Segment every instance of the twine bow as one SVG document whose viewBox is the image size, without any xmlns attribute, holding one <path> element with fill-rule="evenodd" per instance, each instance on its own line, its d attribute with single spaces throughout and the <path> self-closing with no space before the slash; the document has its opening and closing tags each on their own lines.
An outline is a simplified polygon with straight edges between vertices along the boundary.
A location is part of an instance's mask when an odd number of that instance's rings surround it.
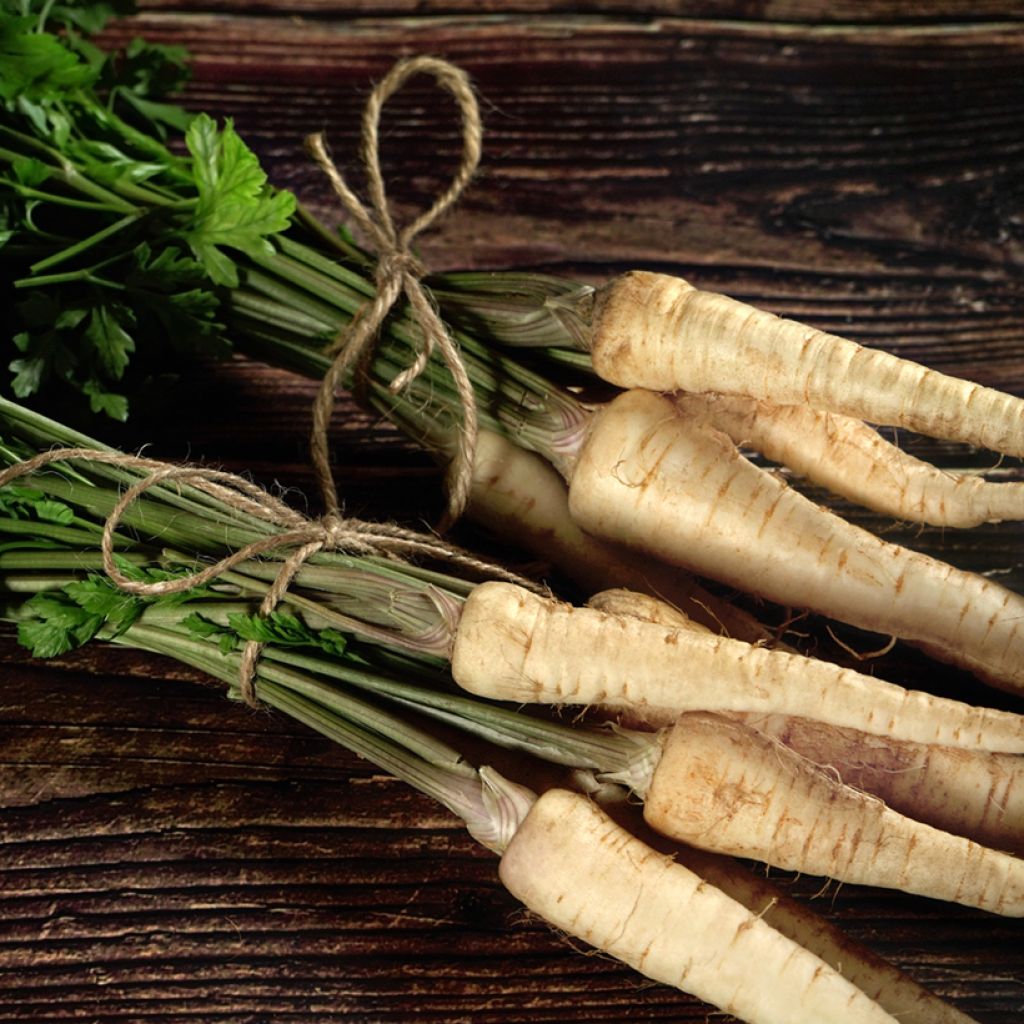
<svg viewBox="0 0 1024 1024">
<path fill-rule="evenodd" d="M 468 501 L 478 430 L 476 398 L 457 347 L 419 281 L 424 269 L 412 251 L 412 242 L 456 201 L 476 170 L 480 160 L 482 130 L 477 102 L 467 74 L 444 60 L 422 56 L 397 63 L 373 91 L 364 110 L 360 151 L 367 174 L 370 211 L 350 188 L 329 155 L 322 133 L 306 139 L 311 155 L 329 179 L 339 200 L 377 251 L 378 259 L 375 275 L 376 295 L 338 336 L 328 350 L 337 353 L 322 382 L 314 407 L 310 450 L 328 513 L 339 513 L 337 492 L 330 466 L 328 435 L 337 382 L 368 353 L 388 313 L 403 292 L 422 332 L 421 347 L 414 362 L 391 382 L 391 391 L 400 391 L 421 374 L 435 349 L 440 352 L 453 377 L 462 408 L 462 423 L 447 477 L 448 506 L 438 530 L 444 530 L 459 518 Z M 463 145 L 460 167 L 449 186 L 424 213 L 399 231 L 389 211 L 379 159 L 379 125 L 382 106 L 412 75 L 428 73 L 455 98 L 462 121 Z"/>
<path fill-rule="evenodd" d="M 256 484 L 232 473 L 203 467 L 170 464 L 142 456 L 74 447 L 49 450 L 0 471 L 0 487 L 56 461 L 75 459 L 118 466 L 148 473 L 122 493 L 104 523 L 100 546 L 104 571 L 121 591 L 147 598 L 186 592 L 211 581 L 246 560 L 274 552 L 288 551 L 260 606 L 259 614 L 267 617 L 281 601 L 302 565 L 318 551 L 344 551 L 357 555 L 373 555 L 397 558 L 404 554 L 419 554 L 534 589 L 536 585 L 494 564 L 479 559 L 460 548 L 393 524 L 373 523 L 329 513 L 320 519 L 308 519 Z M 239 513 L 252 515 L 275 528 L 273 533 L 248 544 L 200 570 L 179 578 L 148 583 L 125 575 L 116 562 L 114 550 L 115 533 L 129 507 L 152 488 L 167 483 L 186 484 L 213 497 Z M 240 695 L 250 706 L 256 706 L 255 683 L 256 666 L 263 644 L 248 640 L 242 651 L 239 678 Z"/>
</svg>

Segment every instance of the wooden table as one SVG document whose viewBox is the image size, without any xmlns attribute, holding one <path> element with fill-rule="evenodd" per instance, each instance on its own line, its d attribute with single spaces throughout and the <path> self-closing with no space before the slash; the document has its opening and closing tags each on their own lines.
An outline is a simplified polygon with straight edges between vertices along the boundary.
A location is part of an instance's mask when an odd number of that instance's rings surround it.
<svg viewBox="0 0 1024 1024">
<path fill-rule="evenodd" d="M 525 266 L 597 281 L 632 266 L 665 269 L 789 315 L 1024 395 L 1024 7 L 1010 1 L 811 0 L 630 2 L 326 0 L 154 0 L 106 33 L 112 44 L 138 34 L 191 49 L 196 76 L 185 97 L 191 107 L 233 117 L 279 184 L 293 188 L 326 218 L 335 219 L 327 186 L 301 152 L 304 134 L 325 127 L 340 163 L 353 168 L 358 116 L 370 86 L 400 56 L 425 52 L 449 57 L 472 73 L 485 106 L 486 144 L 482 173 L 459 207 L 421 246 L 431 268 Z M 0 701 L 0 1021 L 116 1021 L 296 1024 L 328 1022 L 540 1022 L 705 1021 L 709 1012 L 696 1002 L 563 942 L 502 892 L 492 859 L 444 811 L 282 718 L 237 707 L 172 664 L 97 647 L 49 665 L 31 663 L 5 633 Z M 1003 1024 L 1024 1018 L 1024 933 L 1018 923 L 913 898 L 780 876 L 779 883 L 982 1021 Z M 191 366 L 167 394 L 188 404 L 173 418 L 154 406 L 106 437 L 171 458 L 201 458 L 309 489 L 304 449 L 313 384 L 240 359 Z M 437 494 L 435 469 L 398 434 L 346 405 L 335 430 L 337 470 L 353 512 L 414 520 L 402 493 Z M 426 87 L 412 86 L 387 108 L 384 170 L 398 210 L 406 214 L 442 188 L 458 147 L 447 107 Z M 901 529 L 895 534 L 961 565 L 999 572 L 1012 588 L 1024 588 L 1019 527 L 961 534 Z M 970 698 L 1021 707 L 911 658 L 890 662 L 912 684 L 957 687 Z"/>
</svg>

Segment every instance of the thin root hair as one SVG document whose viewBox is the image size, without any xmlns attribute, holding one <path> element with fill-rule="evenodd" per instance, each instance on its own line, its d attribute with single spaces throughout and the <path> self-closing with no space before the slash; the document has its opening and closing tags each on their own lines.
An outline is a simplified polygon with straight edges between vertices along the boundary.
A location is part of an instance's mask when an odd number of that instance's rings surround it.
<svg viewBox="0 0 1024 1024">
<path fill-rule="evenodd" d="M 891 636 L 885 645 L 872 651 L 862 652 L 857 651 L 853 646 L 846 643 L 837 636 L 830 625 L 826 624 L 826 630 L 833 641 L 843 650 L 858 662 L 874 660 L 886 656 L 894 649 L 898 639 L 895 635 Z"/>
</svg>

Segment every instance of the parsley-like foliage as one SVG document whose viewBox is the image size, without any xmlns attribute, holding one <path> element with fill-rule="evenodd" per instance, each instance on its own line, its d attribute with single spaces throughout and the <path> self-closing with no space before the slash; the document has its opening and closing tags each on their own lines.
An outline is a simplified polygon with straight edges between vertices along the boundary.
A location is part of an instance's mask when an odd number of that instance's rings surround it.
<svg viewBox="0 0 1024 1024">
<path fill-rule="evenodd" d="M 252 641 L 284 647 L 303 647 L 319 649 L 336 656 L 344 654 L 348 645 L 348 636 L 334 629 L 313 630 L 291 613 L 278 609 L 265 616 L 242 613 L 230 613 L 227 617 L 227 626 L 221 625 L 195 611 L 182 621 L 193 635 L 217 641 L 222 653 L 231 653 L 243 642 Z"/>
<path fill-rule="evenodd" d="M 193 170 L 199 198 L 195 211 L 195 220 L 186 237 L 195 255 L 215 283 L 231 288 L 238 286 L 238 269 L 221 248 L 230 247 L 244 252 L 273 251 L 266 237 L 287 230 L 296 205 L 295 198 L 289 193 L 272 191 L 257 158 L 236 133 L 230 119 L 219 132 L 212 118 L 201 114 L 192 123 L 186 136 L 186 144 L 193 158 Z"/>
<path fill-rule="evenodd" d="M 238 254 L 269 251 L 272 236 L 289 229 L 296 204 L 293 195 L 271 189 L 257 158 L 228 123 L 219 129 L 210 117 L 195 117 L 162 98 L 187 78 L 186 54 L 181 49 L 133 42 L 120 54 L 104 54 L 80 34 L 98 27 L 116 8 L 110 5 L 58 5 L 0 0 L 0 290 L 0 319 L 10 345 L 10 391 L 21 400 L 57 384 L 83 395 L 92 411 L 123 420 L 129 412 L 128 394 L 152 375 L 167 373 L 162 348 L 224 356 L 230 348 L 225 338 L 220 289 L 239 285 Z M 168 148 L 168 135 L 186 132 L 187 156 Z"/>
<path fill-rule="evenodd" d="M 188 601 L 214 597 L 214 592 L 206 585 L 179 593 L 149 597 L 136 596 L 123 591 L 105 575 L 92 573 L 82 580 L 67 584 L 61 589 L 35 595 L 24 604 L 18 628 L 18 641 L 36 657 L 47 658 L 66 653 L 88 642 L 102 631 L 107 639 L 121 635 L 135 623 L 148 605 L 176 606 Z M 122 572 L 131 579 L 147 583 L 178 579 L 189 574 L 187 570 L 167 570 L 151 567 L 139 567 L 122 559 L 117 562 Z"/>
</svg>

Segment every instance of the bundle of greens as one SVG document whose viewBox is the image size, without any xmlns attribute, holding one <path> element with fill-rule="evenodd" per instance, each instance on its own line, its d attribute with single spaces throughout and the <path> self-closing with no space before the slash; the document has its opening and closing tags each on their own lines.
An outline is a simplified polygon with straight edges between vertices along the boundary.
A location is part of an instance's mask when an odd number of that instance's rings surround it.
<svg viewBox="0 0 1024 1024">
<path fill-rule="evenodd" d="M 508 888 L 541 916 L 644 971 L 754 1023 L 793 1021 L 792 999 L 801 1000 L 797 1020 L 892 1021 L 899 1018 L 957 1022 L 967 1019 L 920 988 L 725 861 L 681 851 L 677 863 L 653 852 L 579 793 L 559 786 L 538 796 L 485 767 L 478 770 L 428 723 L 592 773 L 607 784 L 625 784 L 662 807 L 658 828 L 673 831 L 664 797 L 688 802 L 688 819 L 722 787 L 682 775 L 674 788 L 664 772 L 680 772 L 680 747 L 699 753 L 701 736 L 728 738 L 734 762 L 751 770 L 765 752 L 742 723 L 701 714 L 684 716 L 670 735 L 577 725 L 570 727 L 453 693 L 443 666 L 454 643 L 453 661 L 504 663 L 480 635 L 479 618 L 493 587 L 381 556 L 322 550 L 311 554 L 275 610 L 259 615 L 259 606 L 288 551 L 271 547 L 179 593 L 175 585 L 223 556 L 279 536 L 279 525 L 261 513 L 272 505 L 239 508 L 225 475 L 201 471 L 149 483 L 113 522 L 110 512 L 159 467 L 134 465 L 101 444 L 9 402 L 0 402 L 0 463 L 7 467 L 0 490 L 0 561 L 5 617 L 17 623 L 19 639 L 38 657 L 52 657 L 97 639 L 169 656 L 236 687 L 244 642 L 263 645 L 256 669 L 256 698 L 307 724 L 431 795 L 465 820 L 472 834 L 502 856 L 500 874 Z M 890 812 L 874 821 L 880 848 L 925 849 L 919 869 L 889 866 L 868 849 L 850 862 L 865 880 L 894 884 L 1008 913 L 1024 912 L 1012 859 Z M 873 802 L 840 788 L 796 795 L 776 772 L 781 815 L 791 823 L 805 813 L 818 825 L 839 796 L 846 813 L 864 814 Z M 954 890 L 927 865 L 932 853 L 970 860 L 980 882 L 971 892 Z M 607 628 L 651 611 L 616 593 L 596 615 Z M 129 585 L 115 586 L 104 558 L 104 529 L 110 534 L 113 564 Z M 994 732 L 1024 729 L 1012 716 L 993 716 Z M 751 956 L 771 966 L 767 980 L 748 971 Z M 793 836 L 790 843 L 821 855 L 820 843 Z M 41 450 L 47 461 L 26 473 L 26 462 Z M 487 631 L 514 633 L 491 620 Z M 515 587 L 516 600 L 525 602 L 530 592 Z M 252 485 L 239 481 L 240 493 L 254 495 Z M 680 922 L 668 929 L 665 908 Z M 571 644 L 571 623 L 559 637 Z"/>
</svg>

